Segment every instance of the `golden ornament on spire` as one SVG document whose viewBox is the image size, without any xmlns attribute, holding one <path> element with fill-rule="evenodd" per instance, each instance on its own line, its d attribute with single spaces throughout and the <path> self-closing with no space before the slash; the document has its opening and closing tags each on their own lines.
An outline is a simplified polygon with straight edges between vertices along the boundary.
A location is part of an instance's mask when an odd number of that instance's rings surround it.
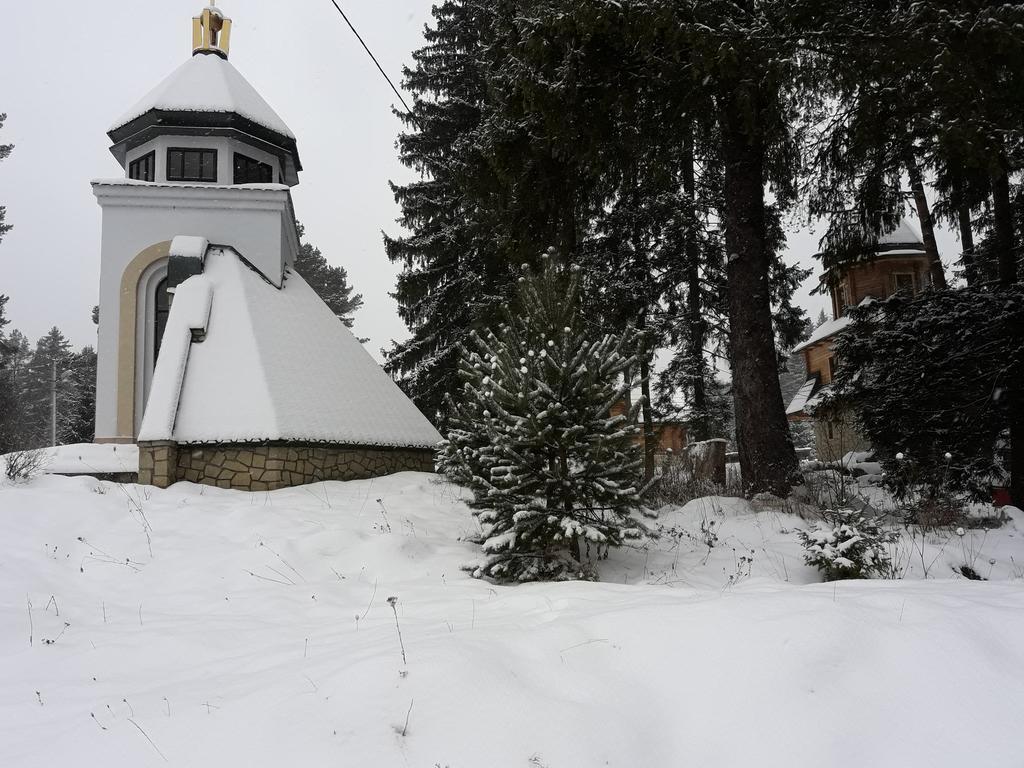
<svg viewBox="0 0 1024 768">
<path fill-rule="evenodd" d="M 232 22 L 217 8 L 212 0 L 209 8 L 205 8 L 199 16 L 193 17 L 193 55 L 201 53 L 205 54 L 212 53 L 227 59 L 229 50 L 231 26 Z"/>
</svg>

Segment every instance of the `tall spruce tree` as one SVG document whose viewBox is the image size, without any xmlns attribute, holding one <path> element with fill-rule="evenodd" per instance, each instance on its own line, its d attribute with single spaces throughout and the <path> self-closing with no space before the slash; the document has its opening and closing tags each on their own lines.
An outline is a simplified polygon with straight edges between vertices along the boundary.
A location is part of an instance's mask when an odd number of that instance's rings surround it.
<svg viewBox="0 0 1024 768">
<path fill-rule="evenodd" d="M 37 448 L 53 445 L 52 435 L 55 399 L 56 411 L 56 445 L 74 442 L 77 435 L 75 428 L 81 397 L 72 372 L 75 355 L 68 340 L 57 327 L 53 327 L 47 334 L 39 339 L 30 359 L 24 366 L 21 408 L 25 422 L 24 447 Z"/>
<path fill-rule="evenodd" d="M 407 129 L 398 139 L 401 162 L 418 173 L 420 178 L 405 185 L 391 184 L 401 211 L 399 222 L 409 234 L 383 237 L 388 258 L 402 268 L 393 296 L 412 337 L 387 351 L 386 366 L 425 413 L 445 410 L 445 396 L 456 391 L 458 349 L 473 328 L 493 321 L 513 279 L 509 264 L 519 263 L 502 257 L 500 238 L 505 189 L 496 177 L 478 134 L 487 106 L 487 85 L 483 64 L 481 36 L 488 26 L 487 4 L 471 0 L 447 0 L 433 7 L 434 24 L 425 30 L 426 45 L 413 54 L 414 66 L 404 71 L 405 85 L 414 94 L 411 112 L 397 112 Z"/>
<path fill-rule="evenodd" d="M 31 358 L 31 349 L 27 339 L 19 330 L 13 330 L 6 337 L 0 347 L 0 413 L 0 453 L 8 452 L 25 448 L 28 426 L 23 405 L 26 387 L 27 366 Z"/>
<path fill-rule="evenodd" d="M 12 434 L 13 430 L 13 416 L 17 410 L 17 402 L 15 386 L 14 369 L 15 357 L 17 350 L 15 343 L 8 338 L 4 329 L 10 322 L 6 316 L 6 307 L 9 297 L 0 293 L 0 454 L 8 452 L 15 447 Z"/>
<path fill-rule="evenodd" d="M 797 464 L 785 414 L 778 376 L 779 360 L 773 316 L 772 268 L 777 259 L 773 239 L 773 210 L 766 201 L 765 187 L 771 185 L 776 212 L 793 202 L 796 192 L 798 145 L 797 139 L 798 49 L 790 36 L 781 33 L 790 23 L 785 2 L 721 1 L 683 4 L 675 38 L 687 64 L 681 75 L 701 97 L 698 103 L 711 103 L 717 127 L 716 153 L 723 167 L 721 220 L 724 228 L 728 297 L 729 345 L 737 444 L 744 487 L 751 492 L 770 491 L 782 496 L 789 492 Z"/>
<path fill-rule="evenodd" d="M 549 259 L 538 274 L 521 277 L 515 302 L 506 310 L 504 323 L 481 335 L 475 333 L 459 364 L 463 385 L 449 437 L 441 452 L 441 464 L 455 480 L 466 482 L 475 494 L 471 504 L 484 527 L 484 559 L 474 574 L 509 581 L 593 577 L 596 561 L 611 548 L 640 535 L 643 527 L 630 515 L 640 504 L 641 453 L 635 441 L 638 430 L 627 415 L 611 415 L 611 410 L 633 383 L 625 375 L 636 367 L 637 340 L 633 333 L 592 335 L 580 311 L 580 271 L 563 269 Z"/>
</svg>

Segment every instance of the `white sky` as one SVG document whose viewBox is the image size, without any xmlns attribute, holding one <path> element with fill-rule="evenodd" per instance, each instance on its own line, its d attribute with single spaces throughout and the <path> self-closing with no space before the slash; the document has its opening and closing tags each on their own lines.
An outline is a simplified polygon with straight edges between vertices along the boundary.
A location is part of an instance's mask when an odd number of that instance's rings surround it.
<svg viewBox="0 0 1024 768">
<path fill-rule="evenodd" d="M 78 347 L 96 342 L 90 315 L 98 296 L 101 211 L 91 193 L 90 179 L 124 175 L 108 150 L 107 127 L 191 54 L 191 17 L 203 7 L 201 0 L 141 0 L 131 3 L 104 0 L 52 0 L 46 3 L 12 3 L 4 9 L 4 42 L 0 49 L 0 111 L 9 114 L 0 141 L 17 145 L 12 155 L 0 165 L 0 204 L 7 205 L 7 222 L 15 226 L 0 245 L 0 293 L 9 294 L 8 313 L 13 325 L 34 340 L 56 324 Z M 380 231 L 397 232 L 397 209 L 387 182 L 409 180 L 410 172 L 398 163 L 395 140 L 402 127 L 390 110 L 396 99 L 329 0 L 224 0 L 218 5 L 233 21 L 231 60 L 297 135 L 304 170 L 293 192 L 297 215 L 306 227 L 306 237 L 333 263 L 343 265 L 366 303 L 356 316 L 355 333 L 371 338 L 367 346 L 379 359 L 379 349 L 408 334 L 389 295 L 397 272 L 385 256 Z M 420 47 L 432 0 L 341 0 L 341 5 L 397 85 L 413 50 Z M 816 238 L 804 230 L 790 235 L 789 257 L 815 269 Z M 813 318 L 827 302 L 808 293 L 817 281 L 812 276 L 798 298 Z M 948 262 L 960 251 L 955 237 L 943 231 L 939 237 L 940 250 Z"/>
</svg>

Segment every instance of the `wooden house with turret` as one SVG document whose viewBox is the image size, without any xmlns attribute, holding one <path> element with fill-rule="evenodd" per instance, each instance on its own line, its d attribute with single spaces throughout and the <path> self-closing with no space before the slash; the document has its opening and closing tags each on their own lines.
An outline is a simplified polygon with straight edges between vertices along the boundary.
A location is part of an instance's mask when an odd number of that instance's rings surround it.
<svg viewBox="0 0 1024 768">
<path fill-rule="evenodd" d="M 827 414 L 816 414 L 815 407 L 831 385 L 839 362 L 834 350 L 835 341 L 851 321 L 847 311 L 868 299 L 884 299 L 902 290 L 917 293 L 930 285 L 929 258 L 920 235 L 909 221 L 904 220 L 894 230 L 879 237 L 870 254 L 848 265 L 835 267 L 821 276 L 822 287 L 831 297 L 833 318 L 816 328 L 808 339 L 794 349 L 794 353 L 802 354 L 808 377 L 787 407 L 787 416 L 792 421 L 810 420 L 814 422 L 816 451 L 819 458 L 827 461 L 841 459 L 847 452 L 864 450 L 870 447 L 853 425 L 852 414 L 831 411 Z"/>
</svg>

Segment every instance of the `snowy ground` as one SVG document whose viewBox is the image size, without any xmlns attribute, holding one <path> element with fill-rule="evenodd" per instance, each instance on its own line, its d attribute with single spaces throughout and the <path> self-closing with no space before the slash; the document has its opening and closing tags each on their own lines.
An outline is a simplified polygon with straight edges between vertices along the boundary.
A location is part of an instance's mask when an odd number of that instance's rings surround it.
<svg viewBox="0 0 1024 768">
<path fill-rule="evenodd" d="M 133 444 L 118 445 L 114 444 L 77 443 L 42 449 L 44 454 L 41 459 L 40 470 L 50 474 L 113 474 L 138 472 L 139 453 L 137 445 Z M 0 456 L 0 471 L 6 466 L 6 456 Z"/>
<path fill-rule="evenodd" d="M 0 766 L 368 766 L 588 768 L 592 766 L 1021 766 L 1024 743 L 1024 518 L 1018 511 L 1002 529 L 904 542 L 906 579 L 822 584 L 802 560 L 794 531 L 804 521 L 778 511 L 755 511 L 735 499 L 700 499 L 655 521 L 667 534 L 649 549 L 621 551 L 601 565 L 604 582 L 499 587 L 469 578 L 458 566 L 475 558 L 478 548 L 457 539 L 476 527 L 454 489 L 423 474 L 405 473 L 388 478 L 252 494 L 181 484 L 165 491 L 51 476 L 0 491 Z M 971 561 L 987 582 L 963 580 L 954 569 Z M 718 536 L 709 549 L 701 525 Z"/>
</svg>

